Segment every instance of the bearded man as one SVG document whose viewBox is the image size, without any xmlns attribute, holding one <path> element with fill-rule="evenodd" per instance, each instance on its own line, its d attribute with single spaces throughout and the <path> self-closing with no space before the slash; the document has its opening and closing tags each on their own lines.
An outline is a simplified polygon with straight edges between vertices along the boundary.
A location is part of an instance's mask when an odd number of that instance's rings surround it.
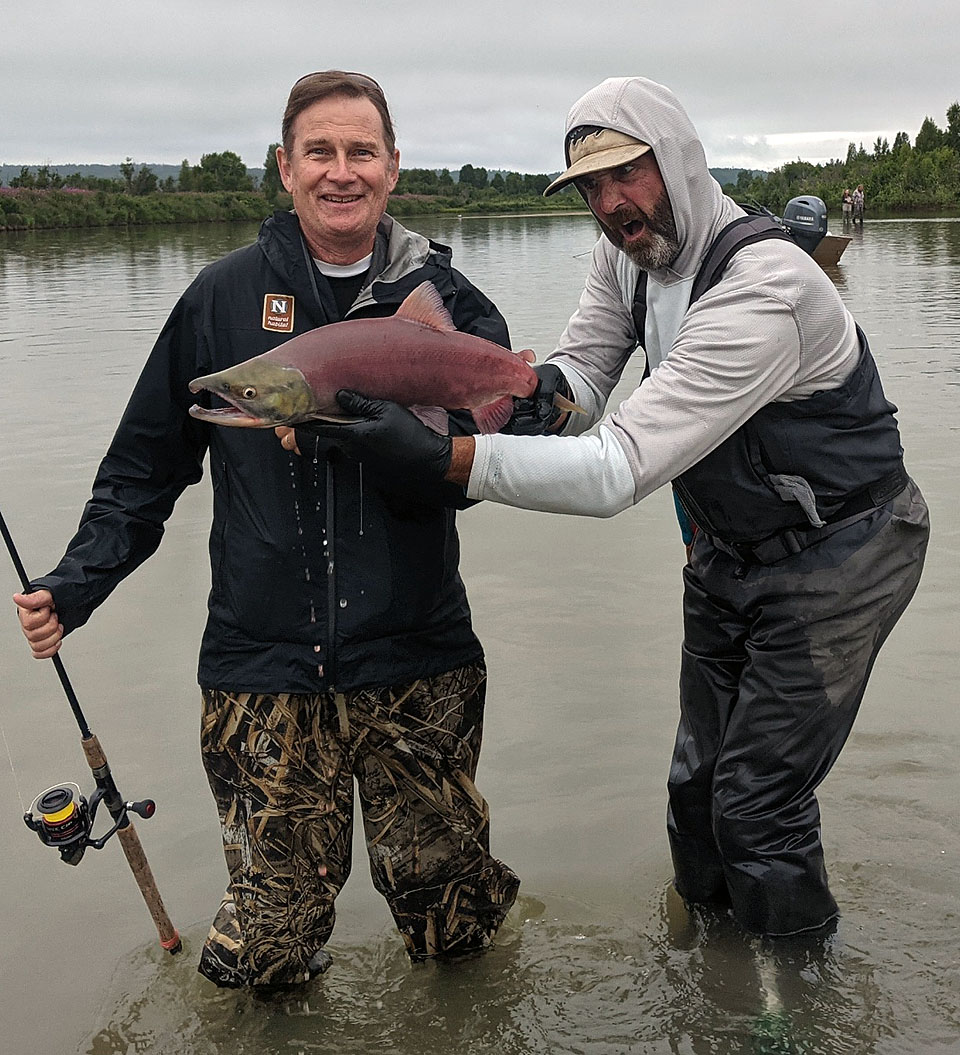
<svg viewBox="0 0 960 1055">
<path fill-rule="evenodd" d="M 559 417 L 550 399 L 536 398 L 518 407 L 512 429 L 526 436 L 436 437 L 402 407 L 342 392 L 343 408 L 367 420 L 337 430 L 356 453 L 420 481 L 436 477 L 464 485 L 468 497 L 539 510 L 602 517 L 613 516 L 671 481 L 691 539 L 684 573 L 684 633 L 680 677 L 680 719 L 669 779 L 668 829 L 676 889 L 687 903 L 725 905 L 748 932 L 777 936 L 824 929 L 839 912 L 827 882 L 815 790 L 835 762 L 855 720 L 877 653 L 918 587 L 929 531 L 925 501 L 904 468 L 894 406 L 886 400 L 866 338 L 819 265 L 771 220 L 747 215 L 711 177 L 697 132 L 672 91 L 647 78 L 607 79 L 573 105 L 566 124 L 566 169 L 544 194 L 573 182 L 602 227 L 580 302 L 549 361 L 539 367 L 542 391 L 561 391 L 587 412 Z M 604 417 L 606 402 L 638 345 L 647 357 L 644 379 L 620 405 Z"/>
</svg>

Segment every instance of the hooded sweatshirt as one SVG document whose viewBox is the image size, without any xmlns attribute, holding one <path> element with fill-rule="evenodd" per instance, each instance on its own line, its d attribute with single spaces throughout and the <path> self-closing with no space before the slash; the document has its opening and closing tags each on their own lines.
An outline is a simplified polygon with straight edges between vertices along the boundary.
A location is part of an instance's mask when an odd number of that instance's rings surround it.
<svg viewBox="0 0 960 1055">
<path fill-rule="evenodd" d="M 580 301 L 549 360 L 561 368 L 586 415 L 570 414 L 562 437 L 478 436 L 467 496 L 528 508 L 606 517 L 623 510 L 695 465 L 768 403 L 794 401 L 841 386 L 861 356 L 856 325 L 826 274 L 802 249 L 780 238 L 757 242 L 736 252 L 718 283 L 690 306 L 691 286 L 719 230 L 745 214 L 710 175 L 702 145 L 688 116 L 668 88 L 641 77 L 608 79 L 582 97 L 569 111 L 565 131 L 586 124 L 619 130 L 651 146 L 675 220 L 681 250 L 670 268 L 647 272 L 647 309 L 643 346 L 651 375 L 605 418 L 606 402 L 638 344 L 631 309 L 640 269 L 619 247 L 618 235 L 603 225 Z M 580 435 L 599 421 L 595 434 Z"/>
</svg>

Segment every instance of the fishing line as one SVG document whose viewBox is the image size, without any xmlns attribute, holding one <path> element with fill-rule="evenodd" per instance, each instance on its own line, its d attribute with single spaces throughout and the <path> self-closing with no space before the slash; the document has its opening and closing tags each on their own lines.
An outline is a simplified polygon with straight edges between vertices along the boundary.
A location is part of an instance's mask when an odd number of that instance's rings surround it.
<svg viewBox="0 0 960 1055">
<path fill-rule="evenodd" d="M 12 756 L 2 722 L 0 722 L 0 735 L 2 737 L 9 762 L 21 810 L 26 813 L 26 810 Z"/>
</svg>

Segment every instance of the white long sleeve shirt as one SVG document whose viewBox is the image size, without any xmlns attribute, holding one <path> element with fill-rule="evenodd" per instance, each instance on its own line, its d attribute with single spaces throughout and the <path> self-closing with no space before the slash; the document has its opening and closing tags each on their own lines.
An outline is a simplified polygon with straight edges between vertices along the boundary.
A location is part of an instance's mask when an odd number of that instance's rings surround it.
<svg viewBox="0 0 960 1055">
<path fill-rule="evenodd" d="M 638 501 L 695 464 L 769 402 L 796 400 L 841 385 L 860 356 L 856 326 L 831 282 L 813 259 L 793 243 L 774 238 L 745 246 L 734 255 L 716 285 L 690 306 L 690 290 L 718 231 L 744 213 L 712 179 L 694 127 L 670 91 L 644 78 L 611 78 L 586 94 L 569 112 L 566 128 L 595 124 L 624 132 L 652 146 L 668 196 L 681 247 L 672 267 L 647 273 L 645 333 L 642 341 L 651 376 L 605 418 L 606 403 L 637 345 L 631 309 L 639 269 L 616 247 L 614 233 L 606 230 L 596 245 L 581 300 L 550 359 L 562 369 L 585 415 L 570 414 L 562 437 L 479 436 L 467 491 L 469 497 L 536 509 L 607 517 Z M 599 421 L 597 434 L 581 435 Z"/>
</svg>

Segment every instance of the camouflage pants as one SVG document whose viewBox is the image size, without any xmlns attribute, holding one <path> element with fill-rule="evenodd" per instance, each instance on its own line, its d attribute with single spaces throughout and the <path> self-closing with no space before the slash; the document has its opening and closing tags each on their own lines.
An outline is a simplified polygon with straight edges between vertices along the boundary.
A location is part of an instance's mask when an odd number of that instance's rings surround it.
<svg viewBox="0 0 960 1055">
<path fill-rule="evenodd" d="M 373 884 L 386 899 L 412 959 L 467 952 L 487 946 L 515 899 L 519 881 L 509 868 L 489 855 L 489 809 L 473 783 L 480 748 L 485 687 L 485 669 L 479 664 L 400 686 L 313 695 L 228 693 L 204 689 L 201 746 L 205 768 L 219 810 L 230 884 L 202 952 L 200 971 L 220 985 L 290 984 L 320 971 L 318 954 L 334 929 L 334 901 L 350 873 L 355 779 L 358 785 Z"/>
</svg>

